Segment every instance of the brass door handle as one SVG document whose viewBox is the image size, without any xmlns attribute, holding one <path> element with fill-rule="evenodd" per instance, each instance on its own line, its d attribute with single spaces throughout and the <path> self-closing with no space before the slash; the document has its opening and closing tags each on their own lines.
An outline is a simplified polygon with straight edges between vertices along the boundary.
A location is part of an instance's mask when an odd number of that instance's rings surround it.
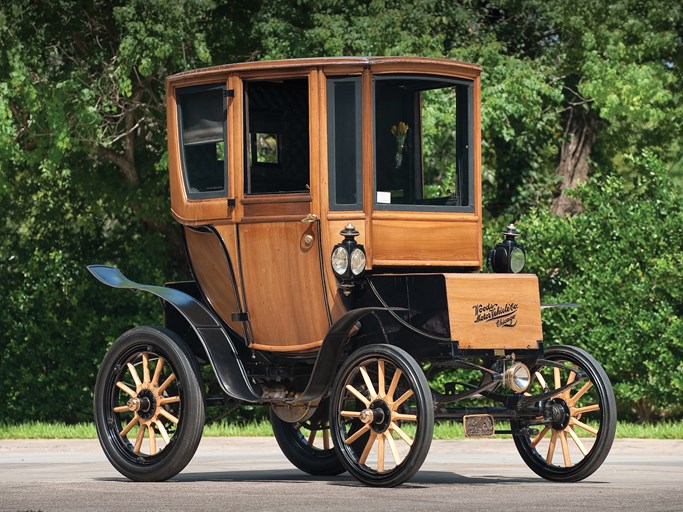
<svg viewBox="0 0 683 512">
<path fill-rule="evenodd" d="M 303 223 L 310 223 L 308 224 L 315 222 L 319 220 L 319 218 L 316 214 L 310 213 L 304 218 L 300 220 Z"/>
</svg>

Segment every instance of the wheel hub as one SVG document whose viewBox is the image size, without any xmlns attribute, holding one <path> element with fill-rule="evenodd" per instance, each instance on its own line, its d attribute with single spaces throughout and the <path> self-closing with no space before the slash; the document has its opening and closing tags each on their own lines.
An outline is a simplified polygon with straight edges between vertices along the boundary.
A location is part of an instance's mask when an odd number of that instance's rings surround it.
<svg viewBox="0 0 683 512">
<path fill-rule="evenodd" d="M 362 410 L 360 413 L 359 419 L 370 427 L 374 431 L 378 433 L 386 431 L 391 422 L 391 410 L 384 400 L 376 400 L 370 404 L 369 408 Z"/>
<path fill-rule="evenodd" d="M 555 398 L 547 402 L 546 407 L 546 416 L 551 422 L 552 428 L 556 430 L 563 430 L 568 426 L 571 416 L 570 408 L 566 401 L 560 398 Z"/>
<path fill-rule="evenodd" d="M 132 411 L 137 412 L 140 417 L 144 420 L 151 419 L 156 410 L 156 397 L 150 390 L 144 389 L 135 397 L 129 400 L 127 404 L 128 408 Z"/>
</svg>

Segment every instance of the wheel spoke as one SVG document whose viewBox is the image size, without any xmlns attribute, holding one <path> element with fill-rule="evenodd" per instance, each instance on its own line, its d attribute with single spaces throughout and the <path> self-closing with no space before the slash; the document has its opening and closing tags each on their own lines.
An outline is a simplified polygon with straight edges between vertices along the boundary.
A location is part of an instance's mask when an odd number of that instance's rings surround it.
<svg viewBox="0 0 683 512">
<path fill-rule="evenodd" d="M 366 424 L 343 442 L 347 445 L 351 444 L 363 435 L 370 429 L 369 425 Z"/>
<path fill-rule="evenodd" d="M 367 407 L 369 407 L 370 403 L 370 401 L 366 398 L 354 387 L 349 384 L 350 385 L 346 385 L 346 389 L 350 392 Z"/>
<path fill-rule="evenodd" d="M 120 381 L 119 380 L 116 384 L 117 387 L 129 395 L 134 398 L 137 396 L 136 392 L 134 391 L 124 383 Z"/>
<path fill-rule="evenodd" d="M 390 432 L 388 431 L 387 435 L 385 436 L 389 445 L 391 451 L 395 462 L 395 464 L 397 467 L 400 463 L 400 456 L 394 439 Z"/>
<path fill-rule="evenodd" d="M 598 404 L 593 404 L 591 405 L 582 407 L 574 409 L 574 414 L 576 415 L 591 412 L 599 411 L 600 409 L 600 405 Z"/>
<path fill-rule="evenodd" d="M 385 446 L 384 437 L 385 439 L 384 433 L 380 433 L 377 437 L 378 437 L 378 454 L 377 471 L 381 473 L 384 471 Z"/>
<path fill-rule="evenodd" d="M 162 422 L 158 421 L 156 423 L 157 430 L 158 429 L 160 434 L 166 445 L 170 444 L 170 439 L 167 431 Z"/>
<path fill-rule="evenodd" d="M 385 368 L 383 359 L 378 359 L 378 364 L 377 362 L 378 368 L 378 394 L 381 398 L 385 397 Z"/>
<path fill-rule="evenodd" d="M 148 433 L 150 449 L 150 454 L 152 455 L 157 455 L 156 437 L 153 425 L 148 426 Z"/>
<path fill-rule="evenodd" d="M 392 421 L 417 421 L 417 415 L 411 414 L 403 414 L 395 412 L 392 412 L 392 416 L 391 417 Z"/>
<path fill-rule="evenodd" d="M 374 443 L 377 436 L 376 432 L 372 431 L 364 449 L 359 460 L 360 465 L 365 463 Z M 350 443 L 345 443 L 348 444 Z"/>
<path fill-rule="evenodd" d="M 553 368 L 554 378 L 554 383 L 555 389 L 560 389 L 558 388 L 562 387 L 560 370 L 557 366 Z"/>
<path fill-rule="evenodd" d="M 413 390 L 408 390 L 392 404 L 392 410 L 396 410 L 400 405 L 408 399 L 414 394 Z"/>
<path fill-rule="evenodd" d="M 323 431 L 323 446 L 324 450 L 329 450 L 330 448 L 330 439 L 329 428 L 324 428 Z"/>
<path fill-rule="evenodd" d="M 575 371 L 570 371 L 569 374 L 567 381 L 567 385 L 572 384 L 575 380 L 576 375 Z M 576 370 L 576 367 L 571 367 L 575 370 Z"/>
<path fill-rule="evenodd" d="M 139 429 L 136 439 L 133 452 L 137 454 L 139 453 L 144 437 L 145 431 L 147 427 L 146 425 L 142 424 Z"/>
<path fill-rule="evenodd" d="M 308 439 L 308 445 L 312 447 L 314 443 L 316 437 L 317 431 L 314 429 L 313 428 L 310 432 Z"/>
<path fill-rule="evenodd" d="M 568 433 L 583 455 L 584 456 L 588 455 L 588 451 L 587 449 L 580 439 L 571 426 L 565 430 Z"/>
<path fill-rule="evenodd" d="M 149 384 L 150 380 L 149 362 L 149 358 L 147 353 L 143 353 L 142 356 L 143 379 L 143 384 Z"/>
<path fill-rule="evenodd" d="M 583 386 L 575 395 L 568 400 L 568 403 L 572 406 L 576 404 L 579 399 L 592 387 L 592 382 L 588 381 Z"/>
<path fill-rule="evenodd" d="M 413 442 L 413 441 L 397 424 L 392 421 L 389 428 L 390 429 L 394 431 L 410 446 L 412 446 Z"/>
<path fill-rule="evenodd" d="M 393 400 L 393 396 L 396 389 L 399 381 L 402 374 L 401 370 L 397 368 L 393 376 L 391 381 L 390 386 L 386 394 L 386 398 L 390 401 Z"/>
<path fill-rule="evenodd" d="M 175 379 L 176 378 L 174 373 L 172 373 L 164 382 L 158 389 L 157 392 L 158 395 L 161 395 L 166 389 Z"/>
<path fill-rule="evenodd" d="M 377 394 L 365 367 L 360 365 L 359 369 L 368 391 L 370 395 L 370 399 L 373 400 L 377 397 Z"/>
<path fill-rule="evenodd" d="M 558 435 L 557 436 L 557 431 L 553 429 L 547 454 L 546 459 L 546 463 L 550 465 L 552 462 L 553 456 L 555 451 L 557 439 Z"/>
<path fill-rule="evenodd" d="M 341 411 L 340 414 L 341 417 L 355 418 L 359 418 L 361 414 L 360 412 L 352 411 Z"/>
<path fill-rule="evenodd" d="M 142 383 L 137 372 L 137 371 L 134 366 L 130 363 L 127 364 L 127 365 L 129 372 L 135 383 L 137 387 L 141 386 Z"/>
<path fill-rule="evenodd" d="M 540 372 L 536 371 L 535 374 L 535 376 L 541 386 L 544 390 L 548 390 L 548 386 L 545 380 L 541 374 Z"/>
<path fill-rule="evenodd" d="M 152 379 L 151 383 L 154 387 L 158 386 L 159 379 L 161 375 L 162 370 L 164 366 L 165 362 L 164 358 L 160 357 L 157 360 L 155 371 Z"/>
<path fill-rule="evenodd" d="M 170 421 L 175 424 L 179 424 L 179 419 L 173 415 L 162 408 L 159 409 L 159 414 L 163 416 Z"/>
<path fill-rule="evenodd" d="M 174 396 L 170 397 L 163 397 L 159 399 L 158 403 L 161 405 L 180 402 L 180 397 L 178 396 Z"/>
<path fill-rule="evenodd" d="M 571 467 L 571 460 L 566 435 L 564 431 L 560 431 L 559 434 L 564 461 L 565 467 Z"/>
<path fill-rule="evenodd" d="M 582 422 L 575 418 L 571 418 L 570 423 L 570 425 L 574 425 L 585 430 L 590 433 L 594 435 L 598 435 L 598 429 L 596 429 Z"/>
<path fill-rule="evenodd" d="M 134 417 L 123 429 L 119 434 L 122 437 L 127 435 L 134 426 L 138 423 L 139 417 L 136 412 Z"/>
<path fill-rule="evenodd" d="M 531 448 L 537 446 L 540 441 L 545 437 L 547 433 L 550 429 L 550 427 L 545 427 L 534 439 L 530 444 Z"/>
</svg>

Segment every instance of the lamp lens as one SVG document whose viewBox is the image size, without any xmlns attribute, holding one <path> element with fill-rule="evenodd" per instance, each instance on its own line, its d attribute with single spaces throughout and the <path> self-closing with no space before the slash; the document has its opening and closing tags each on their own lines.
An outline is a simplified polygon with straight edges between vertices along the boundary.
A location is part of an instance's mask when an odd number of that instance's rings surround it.
<svg viewBox="0 0 683 512">
<path fill-rule="evenodd" d="M 526 390 L 530 383 L 530 372 L 527 366 L 522 364 L 519 364 L 515 366 L 513 374 L 514 384 L 513 388 L 521 390 Z"/>
<path fill-rule="evenodd" d="M 366 257 L 365 252 L 358 248 L 355 248 L 351 254 L 351 260 L 350 264 L 353 275 L 357 276 L 361 274 L 365 270 L 366 264 Z"/>
<path fill-rule="evenodd" d="M 337 275 L 341 276 L 345 274 L 348 268 L 349 264 L 349 256 L 347 251 L 344 247 L 338 246 L 333 250 L 332 257 L 332 267 L 334 271 Z"/>
<path fill-rule="evenodd" d="M 510 268 L 513 273 L 517 273 L 521 272 L 525 264 L 526 258 L 523 250 L 518 247 L 512 249 L 510 260 Z"/>
</svg>

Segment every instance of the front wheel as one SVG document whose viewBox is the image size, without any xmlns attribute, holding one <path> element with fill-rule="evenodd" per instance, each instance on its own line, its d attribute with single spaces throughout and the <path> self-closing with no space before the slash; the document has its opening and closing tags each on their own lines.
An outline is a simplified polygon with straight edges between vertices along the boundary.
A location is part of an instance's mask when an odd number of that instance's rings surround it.
<svg viewBox="0 0 683 512">
<path fill-rule="evenodd" d="M 123 475 L 134 481 L 163 481 L 176 475 L 189 463 L 200 442 L 205 419 L 203 395 L 199 381 L 199 370 L 196 360 L 181 338 L 167 329 L 145 326 L 130 330 L 121 336 L 106 354 L 96 380 L 94 396 L 95 421 L 100 443 L 111 464 Z"/>
<path fill-rule="evenodd" d="M 545 353 L 545 359 L 564 366 L 538 365 L 533 371 L 532 383 L 527 393 L 535 395 L 563 387 L 574 382 L 577 374 L 567 368 L 573 368 L 586 374 L 586 379 L 550 398 L 546 406 L 547 413 L 543 423 L 537 420 L 512 422 L 512 431 L 522 431 L 531 427 L 543 428 L 534 436 L 515 435 L 513 440 L 523 460 L 536 473 L 547 480 L 570 482 L 583 480 L 599 468 L 609 452 L 615 435 L 616 425 L 616 404 L 610 381 L 600 364 L 584 350 L 570 346 L 549 347 Z"/>
<path fill-rule="evenodd" d="M 396 486 L 408 480 L 419 470 L 430 448 L 434 424 L 434 409 L 432 395 L 423 371 L 415 360 L 402 349 L 389 345 L 371 345 L 362 348 L 353 353 L 340 369 L 332 389 L 330 409 L 330 418 L 334 443 L 342 463 L 356 479 L 367 485 L 387 487 Z"/>
</svg>

